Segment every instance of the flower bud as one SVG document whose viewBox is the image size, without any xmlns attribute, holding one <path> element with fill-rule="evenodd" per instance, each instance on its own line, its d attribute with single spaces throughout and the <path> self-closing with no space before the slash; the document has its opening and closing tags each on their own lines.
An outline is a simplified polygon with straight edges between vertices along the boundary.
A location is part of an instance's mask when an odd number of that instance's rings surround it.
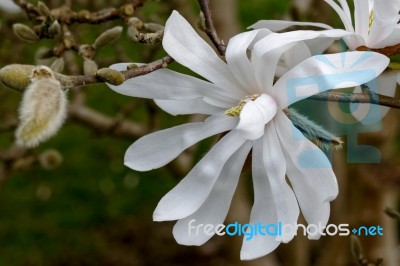
<svg viewBox="0 0 400 266">
<path fill-rule="evenodd" d="M 25 90 L 25 88 L 29 85 L 30 81 L 29 75 L 33 72 L 31 71 L 36 67 L 32 65 L 11 64 L 0 69 L 0 81 L 6 85 L 7 86 L 11 88 L 21 92 Z"/>
<path fill-rule="evenodd" d="M 123 74 L 115 70 L 108 68 L 102 68 L 97 71 L 96 74 L 99 79 L 103 81 L 117 86 L 122 84 L 125 80 L 125 78 Z"/>
<path fill-rule="evenodd" d="M 84 58 L 84 62 L 83 66 L 84 74 L 87 75 L 95 75 L 98 69 L 98 67 L 95 61 L 92 60 L 87 58 Z"/>
<path fill-rule="evenodd" d="M 65 58 L 61 57 L 53 61 L 53 62 L 50 67 L 54 72 L 62 73 L 61 72 L 63 71 L 64 67 L 64 59 Z"/>
<path fill-rule="evenodd" d="M 50 18 L 51 16 L 51 12 L 47 5 L 41 1 L 38 2 L 38 7 L 40 12 L 43 16 L 48 17 Z"/>
<path fill-rule="evenodd" d="M 120 36 L 122 32 L 123 28 L 120 26 L 118 26 L 107 30 L 97 37 L 93 45 L 93 46 L 95 49 L 99 49 L 107 45 L 112 43 L 117 40 Z"/>
<path fill-rule="evenodd" d="M 39 40 L 40 39 L 39 37 L 32 29 L 25 25 L 20 23 L 17 23 L 13 25 L 13 30 L 15 35 L 22 40 L 31 43 L 33 43 Z"/>
<path fill-rule="evenodd" d="M 60 82 L 56 80 L 53 71 L 49 68 L 45 66 L 38 66 L 33 69 L 31 76 L 31 82 L 27 89 L 25 90 L 19 111 L 19 115 L 20 123 L 16 131 L 16 138 L 17 144 L 27 147 L 34 147 L 54 135 L 59 129 L 64 122 L 67 112 L 67 100 L 65 92 L 62 90 Z"/>
<path fill-rule="evenodd" d="M 49 32 L 52 36 L 57 37 L 59 37 L 61 34 L 61 27 L 58 21 L 56 19 L 51 25 L 49 28 Z"/>
</svg>

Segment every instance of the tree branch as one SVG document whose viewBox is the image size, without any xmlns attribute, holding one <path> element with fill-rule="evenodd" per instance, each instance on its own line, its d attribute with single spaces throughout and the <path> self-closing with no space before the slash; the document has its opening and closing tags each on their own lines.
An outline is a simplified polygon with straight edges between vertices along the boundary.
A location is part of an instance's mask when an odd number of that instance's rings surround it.
<svg viewBox="0 0 400 266">
<path fill-rule="evenodd" d="M 174 61 L 174 59 L 168 55 L 167 56 L 152 62 L 146 65 L 131 69 L 127 70 L 121 72 L 126 80 L 139 76 L 144 75 L 165 67 Z M 60 74 L 56 74 L 56 78 L 60 80 L 60 81 L 63 86 L 68 88 L 93 84 L 102 83 L 104 82 L 98 79 L 96 75 L 78 76 L 68 76 Z"/>
<path fill-rule="evenodd" d="M 63 8 L 52 10 L 52 16 L 61 23 L 68 24 L 68 25 L 76 23 L 99 24 L 108 21 L 126 17 L 133 15 L 136 8 L 142 6 L 146 0 L 134 0 L 129 4 L 124 5 L 119 8 L 110 8 L 95 12 L 92 13 L 83 11 L 77 12 L 71 11 L 67 5 Z M 38 7 L 24 0 L 20 0 L 19 5 L 27 14 L 29 19 L 34 20 L 38 19 L 42 15 Z"/>
<path fill-rule="evenodd" d="M 311 99 L 321 101 L 341 102 L 348 103 L 367 103 L 395 108 L 400 109 L 400 99 L 395 98 L 378 94 L 374 92 L 370 91 L 367 93 L 352 93 L 330 92 L 324 92 L 314 95 L 308 98 Z"/>
<path fill-rule="evenodd" d="M 223 56 L 225 55 L 226 46 L 224 44 L 218 37 L 212 20 L 211 13 L 209 6 L 209 0 L 198 0 L 202 13 L 203 12 L 205 20 L 205 24 L 206 28 L 205 31 L 208 36 L 214 45 L 217 49 L 220 55 Z"/>
</svg>

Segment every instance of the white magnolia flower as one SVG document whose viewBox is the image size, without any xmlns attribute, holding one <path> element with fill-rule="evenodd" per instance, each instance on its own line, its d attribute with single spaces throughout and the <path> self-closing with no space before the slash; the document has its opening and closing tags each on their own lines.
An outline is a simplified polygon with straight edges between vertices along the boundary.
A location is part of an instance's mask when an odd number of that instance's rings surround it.
<svg viewBox="0 0 400 266">
<path fill-rule="evenodd" d="M 187 148 L 201 140 L 213 135 L 228 131 L 175 188 L 162 198 L 154 213 L 153 220 L 158 221 L 178 220 L 172 232 L 179 244 L 192 245 L 201 245 L 212 237 L 200 230 L 198 235 L 188 233 L 188 223 L 194 219 L 199 223 L 216 225 L 224 222 L 245 160 L 252 149 L 252 170 L 254 189 L 254 204 L 251 211 L 250 224 L 260 223 L 265 224 L 271 223 L 296 224 L 299 214 L 299 206 L 308 223 L 327 225 L 330 211 L 330 201 L 337 197 L 338 189 L 337 182 L 330 163 L 324 153 L 304 136 L 291 122 L 282 110 L 291 104 L 319 92 L 364 83 L 376 77 L 389 63 L 385 56 L 370 52 L 354 52 L 306 58 L 310 53 L 304 43 L 280 39 L 278 34 L 272 34 L 267 30 L 256 30 L 240 34 L 230 39 L 226 52 L 226 64 L 206 42 L 200 38 L 184 18 L 174 11 L 166 23 L 163 47 L 176 61 L 204 77 L 207 81 L 164 69 L 131 79 L 119 86 L 109 86 L 115 91 L 126 95 L 154 99 L 161 108 L 173 115 L 198 113 L 210 115 L 204 122 L 189 123 L 150 134 L 136 141 L 126 152 L 125 165 L 139 171 L 146 171 L 166 165 Z M 274 237 L 257 235 L 250 240 L 244 240 L 241 252 L 241 259 L 253 259 L 267 254 L 272 251 L 282 242 L 289 242 L 295 234 L 290 234 Z M 274 79 L 277 63 L 282 54 L 294 46 L 300 47 L 298 54 L 293 53 L 299 63 L 274 83 Z M 126 69 L 128 64 L 117 64 L 112 67 L 118 70 Z M 316 233 L 309 237 L 316 240 L 320 235 Z M 228 116 L 225 112 L 231 114 L 238 113 L 239 117 Z M 285 173 L 289 177 L 290 185 L 286 182 Z"/>
<path fill-rule="evenodd" d="M 351 14 L 349 5 L 346 0 L 325 0 L 337 13 L 342 21 L 346 30 L 349 34 L 343 38 L 350 50 L 355 50 L 362 46 L 370 48 L 382 48 L 398 44 L 400 43 L 400 26 L 399 22 L 400 16 L 400 0 L 354 0 L 354 20 Z M 313 26 L 331 30 L 331 26 L 322 23 L 304 22 L 299 22 L 272 20 L 262 20 L 249 27 L 255 29 L 266 28 L 276 32 L 295 25 L 300 26 Z M 397 71 L 386 71 L 376 80 L 377 88 L 371 88 L 377 93 L 388 96 L 394 96 L 397 84 L 397 80 L 400 80 L 400 76 Z M 368 124 L 368 121 L 376 122 L 376 119 L 365 119 L 369 112 L 380 111 L 380 117 L 385 116 L 390 109 L 387 107 L 373 107 L 369 104 L 351 104 L 351 113 L 360 121 Z M 312 54 L 317 54 L 331 45 L 330 38 L 317 38 L 311 43 L 307 43 L 310 47 Z M 359 86 L 353 92 L 361 92 Z M 320 49 L 315 48 L 316 43 Z"/>
</svg>

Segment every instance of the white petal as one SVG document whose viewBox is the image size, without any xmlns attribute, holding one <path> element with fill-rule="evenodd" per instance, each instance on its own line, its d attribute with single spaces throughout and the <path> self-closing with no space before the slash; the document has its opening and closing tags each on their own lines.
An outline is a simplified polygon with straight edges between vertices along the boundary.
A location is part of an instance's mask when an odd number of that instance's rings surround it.
<svg viewBox="0 0 400 266">
<path fill-rule="evenodd" d="M 250 220 L 249 224 L 252 225 L 261 223 L 264 226 L 271 224 L 278 226 L 278 220 L 277 213 L 271 186 L 265 171 L 266 171 L 263 161 L 263 139 L 258 139 L 253 146 L 252 163 L 253 186 L 254 190 L 254 204 L 251 211 Z M 265 255 L 273 251 L 279 246 L 280 242 L 275 240 L 275 236 L 270 234 L 274 233 L 273 227 L 270 227 L 269 234 L 263 230 L 264 235 L 258 234 L 253 236 L 252 238 L 244 236 L 240 257 L 243 260 L 255 259 Z"/>
<path fill-rule="evenodd" d="M 340 29 L 331 29 L 333 30 L 312 31 L 308 30 L 304 30 L 294 31 L 277 34 L 271 34 L 262 39 L 254 45 L 254 50 L 260 49 L 260 54 L 264 54 L 275 49 L 283 46 L 289 44 L 294 43 L 300 41 L 304 41 L 319 38 L 330 38 L 335 39 L 342 38 L 352 34 L 348 32 Z"/>
<path fill-rule="evenodd" d="M 375 48 L 383 48 L 377 46 L 377 43 L 381 42 L 389 36 L 395 29 L 400 18 L 399 12 L 400 10 L 400 1 L 396 0 L 386 0 L 384 1 L 374 1 L 374 5 L 373 9 L 374 13 L 374 17 L 369 36 L 368 43 L 368 47 Z M 400 37 L 398 37 L 397 42 L 393 44 L 396 44 L 399 42 Z"/>
<path fill-rule="evenodd" d="M 277 217 L 278 221 L 282 222 L 283 225 L 292 225 L 292 228 L 296 228 L 299 212 L 299 207 L 293 191 L 287 183 L 285 178 L 286 170 L 286 164 L 285 159 L 275 127 L 274 120 L 267 124 L 263 140 L 263 162 L 266 170 L 266 174 L 269 180 L 274 202 L 276 207 Z M 288 232 L 288 234 L 277 237 L 276 240 L 280 240 L 285 243 L 289 242 L 295 236 L 295 229 L 291 232 Z"/>
<path fill-rule="evenodd" d="M 289 71 L 278 80 L 275 84 L 272 93 L 280 108 L 285 108 L 291 104 L 313 95 L 327 90 L 334 89 L 352 87 L 362 84 L 374 79 L 387 67 L 389 60 L 386 56 L 372 52 L 348 52 L 338 54 L 320 55 L 312 57 L 304 61 Z"/>
<path fill-rule="evenodd" d="M 238 124 L 236 128 L 241 135 L 245 138 L 251 140 L 258 139 L 264 134 L 264 130 L 265 124 L 269 122 L 273 118 L 277 111 L 277 106 L 274 100 L 270 96 L 263 94 L 253 101 L 249 100 L 244 106 L 240 114 L 240 119 Z"/>
<path fill-rule="evenodd" d="M 321 54 L 327 50 L 333 44 L 335 40 L 331 38 L 316 38 L 318 39 L 314 39 L 306 40 L 305 42 L 309 49 L 311 53 L 311 55 L 317 55 Z"/>
<path fill-rule="evenodd" d="M 366 103 L 354 103 L 350 105 L 350 110 L 352 114 L 357 120 L 366 125 L 375 123 L 381 120 L 387 113 L 391 109 L 388 107 L 368 104 Z M 397 83 L 397 71 L 386 71 L 377 77 L 377 82 L 376 80 L 371 82 L 372 86 L 372 90 L 380 94 L 388 96 L 393 97 L 395 94 Z M 353 91 L 356 93 L 360 93 L 362 90 L 358 87 Z"/>
<path fill-rule="evenodd" d="M 282 54 L 297 44 L 294 42 L 290 43 L 277 47 L 273 49 L 269 49 L 271 45 L 266 45 L 266 43 L 272 44 L 281 39 L 281 34 L 271 34 L 255 44 L 253 51 L 251 55 L 251 62 L 253 66 L 256 79 L 258 83 L 257 89 L 254 93 L 267 93 L 271 90 L 273 83 L 279 59 L 281 58 Z"/>
<path fill-rule="evenodd" d="M 281 57 L 277 66 L 275 76 L 279 77 L 298 64 L 310 57 L 311 57 L 310 49 L 308 47 L 305 43 L 306 42 L 301 41 L 301 42 L 296 43 L 293 47 L 286 51 Z"/>
<path fill-rule="evenodd" d="M 254 24 L 248 27 L 248 28 L 253 29 L 260 29 L 265 28 L 270 30 L 274 32 L 277 32 L 285 29 L 292 26 L 310 26 L 317 27 L 325 29 L 332 29 L 332 27 L 326 24 L 321 23 L 307 22 L 286 21 L 282 20 L 260 20 Z"/>
<path fill-rule="evenodd" d="M 130 96 L 154 99 L 190 99 L 203 96 L 209 98 L 214 99 L 213 103 L 219 106 L 227 107 L 231 105 L 232 102 L 236 102 L 238 98 L 234 98 L 222 92 L 221 89 L 211 83 L 186 75 L 166 69 L 161 69 L 145 75 L 136 77 L 125 81 L 122 85 L 116 86 L 109 84 L 107 84 L 111 89 L 121 94 Z M 120 71 L 125 70 L 130 63 L 121 63 L 110 66 L 110 68 Z"/>
<path fill-rule="evenodd" d="M 212 237 L 215 232 L 208 234 L 204 232 L 204 227 L 197 231 L 192 229 L 190 229 L 190 225 L 209 224 L 216 226 L 223 223 L 229 210 L 233 195 L 236 189 L 242 168 L 245 161 L 252 146 L 252 142 L 248 141 L 237 151 L 232 156 L 227 162 L 223 168 L 220 175 L 207 199 L 195 213 L 177 222 L 174 227 L 173 232 L 175 238 L 179 244 L 188 245 L 202 245 Z"/>
<path fill-rule="evenodd" d="M 163 40 L 163 47 L 167 53 L 173 57 L 176 61 L 185 66 L 222 88 L 236 95 L 239 100 L 242 96 L 240 86 L 230 71 L 227 65 L 215 52 L 195 31 L 190 25 L 177 11 L 173 11 L 166 23 Z"/>
<path fill-rule="evenodd" d="M 150 134 L 141 138 L 131 145 L 126 152 L 124 162 L 126 166 L 138 171 L 146 171 L 164 166 L 178 156 L 181 152 L 199 141 L 208 137 L 234 128 L 237 123 L 237 119 L 222 115 L 215 115 L 203 122 L 185 124 Z"/>
<path fill-rule="evenodd" d="M 231 131 L 217 143 L 189 173 L 186 177 L 181 180 L 177 186 L 176 186 L 162 198 L 153 214 L 153 220 L 155 221 L 178 220 L 186 217 L 198 210 L 208 197 L 213 187 L 225 164 L 235 151 L 236 151 L 247 141 L 234 131 Z"/>
<path fill-rule="evenodd" d="M 346 31 L 350 32 L 354 32 L 354 28 L 353 27 L 351 18 L 348 13 L 347 10 L 345 11 L 342 9 L 340 7 L 337 3 L 332 0 L 325 0 L 336 12 L 339 16 L 343 23 L 345 27 Z"/>
<path fill-rule="evenodd" d="M 225 109 L 206 103 L 202 98 L 198 98 L 194 99 L 174 100 L 155 100 L 155 103 L 163 110 L 168 113 L 172 115 L 200 114 L 206 114 L 210 115 L 224 111 Z"/>
<path fill-rule="evenodd" d="M 264 29 L 262 30 L 254 30 L 249 32 L 245 32 L 237 35 L 230 39 L 226 52 L 226 59 L 229 67 L 232 72 L 236 77 L 241 84 L 244 89 L 249 93 L 255 93 L 255 89 L 258 87 L 255 79 L 254 70 L 252 65 L 249 59 L 247 54 L 249 49 L 251 49 L 255 42 L 269 34 L 271 31 Z"/>
<path fill-rule="evenodd" d="M 400 25 L 397 25 L 394 29 L 390 35 L 383 39 L 379 41 L 377 41 L 375 40 L 373 44 L 369 47 L 376 48 L 381 48 L 394 45 L 399 43 L 400 41 Z M 373 40 L 372 38 L 369 39 Z"/>
<path fill-rule="evenodd" d="M 369 25 L 369 8 L 368 4 L 365 3 L 365 0 L 354 0 L 355 9 L 354 13 L 355 27 L 355 31 L 356 33 L 361 35 L 364 39 L 368 39 Z"/>
<path fill-rule="evenodd" d="M 347 0 L 339 0 L 341 6 L 346 16 L 346 17 L 351 18 L 351 14 L 349 6 L 347 2 Z"/>
<path fill-rule="evenodd" d="M 330 163 L 325 154 L 315 145 L 304 137 L 302 133 L 296 128 L 292 124 L 282 111 L 278 111 L 275 120 L 276 128 L 286 160 L 287 166 L 287 174 L 294 190 L 302 212 L 307 222 L 311 224 L 326 226 L 329 218 L 329 214 L 330 210 L 329 201 L 333 200 L 338 194 L 338 187 L 335 175 L 333 171 Z M 308 238 L 319 238 L 320 234 L 316 233 Z"/>
</svg>

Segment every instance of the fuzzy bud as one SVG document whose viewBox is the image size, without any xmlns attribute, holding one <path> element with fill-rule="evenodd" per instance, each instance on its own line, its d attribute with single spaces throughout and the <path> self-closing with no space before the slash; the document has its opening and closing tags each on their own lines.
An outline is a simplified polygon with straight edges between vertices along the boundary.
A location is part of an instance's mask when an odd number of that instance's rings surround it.
<svg viewBox="0 0 400 266">
<path fill-rule="evenodd" d="M 90 59 L 86 58 L 85 57 L 83 66 L 84 74 L 87 75 L 95 75 L 98 69 L 98 67 L 95 61 L 94 61 Z"/>
<path fill-rule="evenodd" d="M 102 68 L 97 71 L 96 74 L 99 79 L 103 81 L 111 84 L 117 86 L 122 84 L 125 80 L 125 78 L 123 74 L 115 70 L 108 68 Z"/>
<path fill-rule="evenodd" d="M 50 18 L 51 16 L 51 12 L 47 5 L 41 1 L 38 2 L 38 7 L 41 14 L 46 17 Z"/>
<path fill-rule="evenodd" d="M 127 4 L 123 6 L 122 6 L 119 11 L 122 16 L 126 16 L 128 17 L 133 15 L 135 10 L 132 4 Z"/>
<path fill-rule="evenodd" d="M 25 88 L 29 85 L 30 81 L 29 75 L 33 72 L 31 71 L 36 67 L 31 65 L 12 64 L 4 67 L 0 69 L 0 81 L 6 85 L 7 86 L 11 88 L 21 92 L 25 90 Z"/>
<path fill-rule="evenodd" d="M 121 26 L 118 26 L 107 30 L 97 37 L 93 45 L 93 46 L 95 49 L 99 49 L 114 42 L 119 38 L 121 34 L 123 29 Z"/>
<path fill-rule="evenodd" d="M 61 72 L 63 71 L 64 67 L 64 59 L 65 58 L 61 57 L 53 61 L 53 62 L 50 67 L 54 72 L 62 73 Z"/>
<path fill-rule="evenodd" d="M 53 136 L 59 129 L 64 122 L 67 112 L 67 100 L 65 92 L 62 90 L 60 82 L 56 80 L 53 71 L 49 68 L 45 66 L 38 66 L 33 69 L 31 76 L 31 83 L 25 91 L 23 97 L 19 111 L 19 115 L 20 123 L 16 131 L 16 136 L 17 144 L 27 147 L 34 147 Z"/>
<path fill-rule="evenodd" d="M 32 29 L 25 25 L 20 23 L 17 23 L 13 25 L 13 30 L 15 35 L 22 40 L 26 42 L 32 43 L 36 42 L 40 39 L 39 37 Z"/>
<path fill-rule="evenodd" d="M 61 34 L 61 27 L 58 21 L 56 19 L 51 25 L 49 28 L 49 33 L 54 37 L 59 37 Z"/>
</svg>

